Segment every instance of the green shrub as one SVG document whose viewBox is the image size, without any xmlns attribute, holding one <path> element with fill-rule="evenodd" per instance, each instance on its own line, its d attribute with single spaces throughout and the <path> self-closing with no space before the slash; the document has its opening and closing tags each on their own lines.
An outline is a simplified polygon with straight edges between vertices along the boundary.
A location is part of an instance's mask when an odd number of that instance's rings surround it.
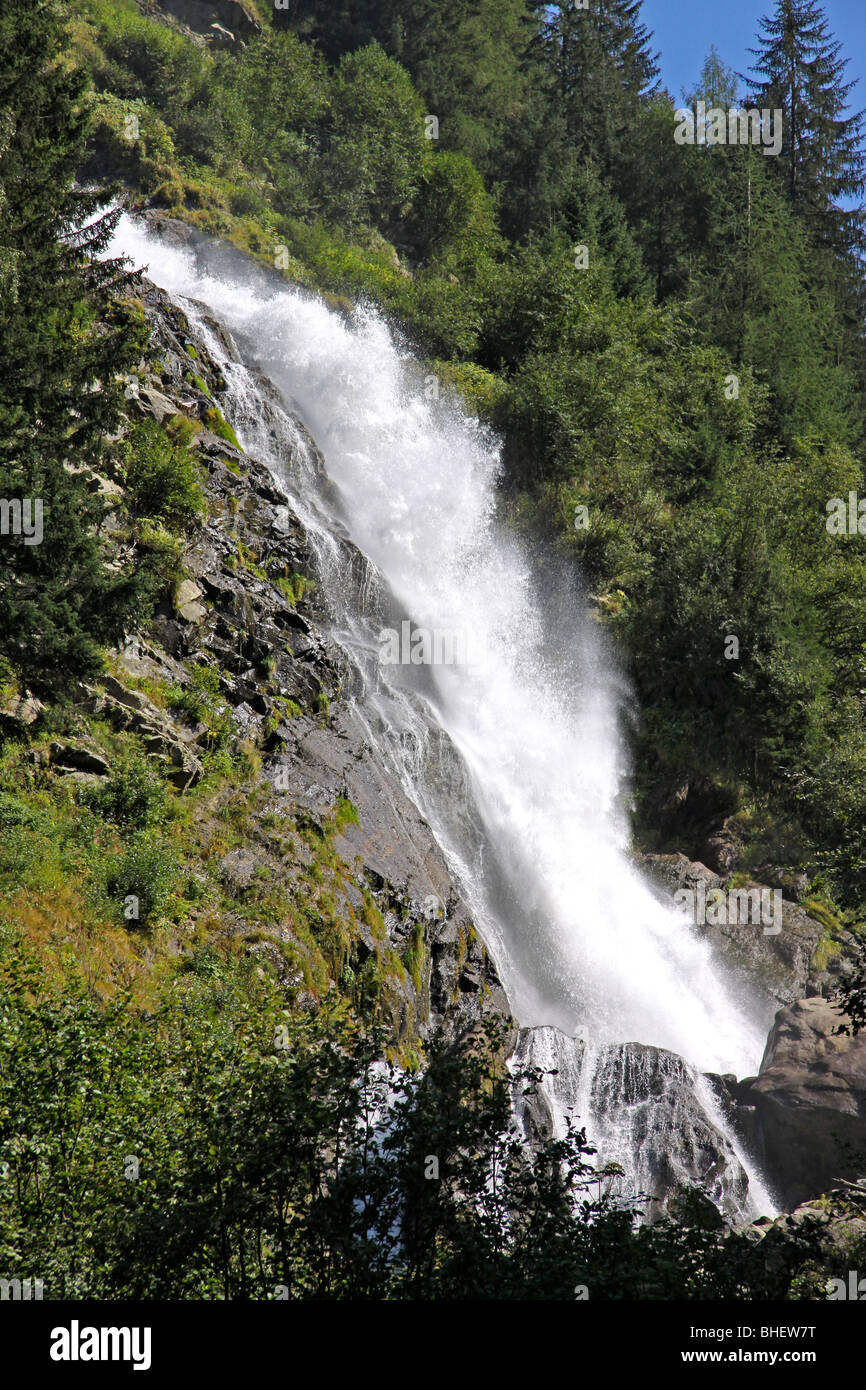
<svg viewBox="0 0 866 1390">
<path fill-rule="evenodd" d="M 165 789 L 161 780 L 145 757 L 132 757 L 119 764 L 103 784 L 83 790 L 81 797 L 82 803 L 106 819 L 124 828 L 144 829 L 161 823 L 165 819 L 166 805 Z"/>
<path fill-rule="evenodd" d="M 132 428 L 128 442 L 128 458 L 125 481 L 130 508 L 138 515 L 158 520 L 175 529 L 185 528 L 204 515 L 204 501 L 197 462 L 189 449 L 183 444 L 176 444 L 155 421 L 143 421 Z"/>
<path fill-rule="evenodd" d="M 142 926 L 151 923 L 165 913 L 172 898 L 172 888 L 178 877 L 179 865 L 177 858 L 163 838 L 159 838 L 151 831 L 142 831 L 137 834 L 120 854 L 109 860 L 102 873 L 101 896 L 109 902 L 114 914 L 132 925 Z"/>
<path fill-rule="evenodd" d="M 232 724 L 230 711 L 220 692 L 220 674 L 215 668 L 199 664 L 192 671 L 189 685 L 185 687 L 175 686 L 168 693 L 168 703 L 171 708 L 186 713 L 195 723 L 204 723 L 208 732 L 208 743 L 210 751 L 224 748 L 231 736 Z"/>
</svg>

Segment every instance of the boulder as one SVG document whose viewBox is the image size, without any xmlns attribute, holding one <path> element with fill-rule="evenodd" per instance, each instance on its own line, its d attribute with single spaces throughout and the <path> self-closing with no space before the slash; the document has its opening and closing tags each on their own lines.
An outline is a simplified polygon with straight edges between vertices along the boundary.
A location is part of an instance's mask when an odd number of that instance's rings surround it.
<svg viewBox="0 0 866 1390">
<path fill-rule="evenodd" d="M 191 579 L 185 579 L 178 585 L 175 596 L 175 607 L 178 615 L 186 621 L 194 623 L 200 623 L 206 615 L 206 608 L 198 601 L 203 595 L 201 588 Z"/>
<path fill-rule="evenodd" d="M 152 386 L 141 386 L 136 400 L 142 413 L 150 416 L 160 424 L 165 417 L 171 417 L 178 413 L 176 403 Z"/>
<path fill-rule="evenodd" d="M 3 721 L 20 730 L 26 729 L 36 722 L 44 707 L 41 701 L 30 695 L 8 694 L 0 697 L 0 721 Z"/>
<path fill-rule="evenodd" d="M 109 775 L 110 766 L 104 758 L 86 747 L 79 745 L 63 744 L 54 741 L 50 747 L 50 763 L 60 772 L 78 772 L 100 777 Z"/>
<path fill-rule="evenodd" d="M 751 1130 L 756 1153 L 783 1206 L 790 1207 L 817 1196 L 842 1181 L 853 1181 L 866 1172 L 866 1032 L 856 1037 L 836 1033 L 844 1016 L 827 1000 L 818 996 L 798 1000 L 777 1013 L 757 1079 L 742 1083 L 738 1089 L 739 1115 L 744 1131 Z"/>
</svg>

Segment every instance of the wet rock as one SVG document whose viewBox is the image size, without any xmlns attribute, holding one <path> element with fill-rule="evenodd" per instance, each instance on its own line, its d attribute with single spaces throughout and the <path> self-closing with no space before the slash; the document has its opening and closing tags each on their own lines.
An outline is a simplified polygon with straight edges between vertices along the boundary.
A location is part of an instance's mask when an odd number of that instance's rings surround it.
<svg viewBox="0 0 866 1390">
<path fill-rule="evenodd" d="M 808 990 L 813 955 L 824 934 L 824 927 L 796 904 L 782 897 L 781 931 L 769 935 L 761 923 L 725 922 L 719 925 L 699 921 L 696 925 L 699 932 L 716 946 L 720 954 L 735 970 L 744 990 L 760 1008 L 790 1003 L 802 996 Z M 677 891 L 703 892 L 706 900 L 714 890 L 728 891 L 726 880 L 703 864 L 689 859 L 683 854 L 663 855 L 645 854 L 635 860 L 659 890 L 662 900 L 674 902 Z M 760 893 L 767 885 L 745 882 L 735 891 Z"/>
<path fill-rule="evenodd" d="M 337 915 L 353 916 L 352 970 L 384 947 L 413 966 L 389 979 L 388 1005 L 396 1037 L 409 1041 L 441 1027 L 452 1038 L 469 1034 L 491 1013 L 516 1037 L 503 987 L 460 899 L 431 830 L 371 748 L 366 727 L 343 687 L 348 673 L 342 654 L 323 637 L 313 554 L 284 484 L 260 463 L 202 427 L 193 439 L 203 468 L 209 514 L 189 539 L 183 558 L 185 578 L 154 618 L 152 638 L 124 656 L 132 672 L 188 685 L 195 666 L 205 664 L 220 671 L 220 696 L 232 713 L 236 734 L 266 750 L 262 771 L 274 790 L 267 812 L 326 833 L 339 800 L 356 808 L 330 841 L 345 870 L 334 890 Z M 161 359 L 161 377 L 147 380 L 149 408 L 172 414 L 192 411 L 202 421 L 225 387 L 219 368 L 187 316 L 158 288 L 142 278 L 141 298 L 152 327 L 152 358 Z M 191 756 L 196 731 L 112 677 L 90 698 L 107 717 L 139 733 L 153 750 L 171 759 L 180 748 Z M 290 419 L 273 385 L 261 378 L 263 423 L 278 439 L 287 475 L 311 462 L 322 484 L 327 486 L 323 461 L 301 421 Z M 233 895 L 252 890 L 256 876 L 277 869 L 257 845 L 235 849 L 220 861 L 220 878 Z M 198 254 L 219 259 L 220 247 L 170 219 L 154 218 L 154 227 Z M 370 565 L 344 536 L 347 583 L 361 593 L 371 582 Z M 191 363 L 210 393 L 200 401 L 184 379 Z M 364 909 L 371 898 L 384 926 L 385 939 L 375 938 Z M 230 338 L 208 314 L 208 326 L 235 358 Z M 306 851 L 301 841 L 294 849 L 301 869 Z M 298 587 L 298 574 L 313 582 Z"/>
<path fill-rule="evenodd" d="M 619 1193 L 647 1196 L 646 1214 L 650 1220 L 662 1216 L 694 1185 L 731 1218 L 741 1217 L 748 1204 L 748 1179 L 732 1147 L 706 1106 L 703 1080 L 682 1058 L 664 1049 L 634 1043 L 612 1044 L 595 1049 L 552 1028 L 522 1029 L 514 1058 L 515 1067 L 539 1067 L 546 1075 L 540 1084 L 527 1091 L 521 1083 L 516 1089 L 516 1109 L 529 1139 L 562 1135 L 569 1115 L 578 1127 L 587 1126 L 588 1137 L 598 1151 L 592 1161 L 600 1173 L 613 1163 L 625 1170 Z"/>
</svg>

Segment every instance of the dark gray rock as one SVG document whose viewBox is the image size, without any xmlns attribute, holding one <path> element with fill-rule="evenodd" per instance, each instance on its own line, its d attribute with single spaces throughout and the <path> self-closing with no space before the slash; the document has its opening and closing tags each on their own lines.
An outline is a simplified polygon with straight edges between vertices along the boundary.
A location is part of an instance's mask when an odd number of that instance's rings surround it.
<svg viewBox="0 0 866 1390">
<path fill-rule="evenodd" d="M 697 1188 L 731 1218 L 740 1218 L 747 1208 L 748 1179 L 733 1149 L 708 1110 L 703 1093 L 703 1080 L 682 1058 L 664 1049 L 633 1043 L 613 1044 L 593 1049 L 553 1028 L 522 1029 L 514 1059 L 516 1067 L 538 1067 L 548 1075 L 537 1088 L 516 1087 L 515 1107 L 529 1141 L 563 1133 L 568 1116 L 581 1128 L 591 1115 L 588 1136 L 598 1150 L 594 1162 L 601 1174 L 615 1164 L 626 1171 L 617 1185 L 620 1194 L 647 1196 L 646 1216 L 653 1221 L 672 1209 L 688 1189 Z"/>
<path fill-rule="evenodd" d="M 55 742 L 50 745 L 50 762 L 59 772 L 74 771 L 100 777 L 108 776 L 110 769 L 108 762 L 99 754 L 81 745 L 72 745 Z"/>
</svg>

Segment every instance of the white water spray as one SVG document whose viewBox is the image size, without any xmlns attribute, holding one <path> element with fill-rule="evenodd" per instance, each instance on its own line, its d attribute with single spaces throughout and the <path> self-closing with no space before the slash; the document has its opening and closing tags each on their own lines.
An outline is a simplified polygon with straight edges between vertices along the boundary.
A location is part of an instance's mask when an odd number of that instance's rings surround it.
<svg viewBox="0 0 866 1390">
<path fill-rule="evenodd" d="M 265 372 L 304 421 L 324 455 L 351 538 L 386 579 L 398 615 L 425 629 L 468 632 L 485 659 L 474 666 L 383 667 L 375 645 L 382 612 L 353 612 L 341 585 L 341 558 L 327 517 L 281 469 L 318 551 L 339 640 L 351 655 L 378 738 L 442 844 L 522 1025 L 550 1025 L 598 1045 L 632 1041 L 670 1049 L 697 1069 L 745 1074 L 758 1070 L 768 1021 L 752 1015 L 708 945 L 682 917 L 660 904 L 629 860 L 622 800 L 626 772 L 618 726 L 622 692 L 600 636 L 574 589 L 569 612 L 547 599 L 527 551 L 496 520 L 496 487 L 500 466 L 496 442 L 454 405 L 427 398 L 420 367 L 374 311 L 356 311 L 349 321 L 300 291 L 218 273 L 190 252 L 166 243 L 125 217 L 110 252 L 126 255 L 167 291 L 203 302 L 243 345 L 245 361 Z M 229 383 L 228 413 L 248 451 L 281 471 L 280 449 L 263 421 L 255 378 L 210 336 Z M 460 755 L 443 792 L 442 743 Z"/>
</svg>

